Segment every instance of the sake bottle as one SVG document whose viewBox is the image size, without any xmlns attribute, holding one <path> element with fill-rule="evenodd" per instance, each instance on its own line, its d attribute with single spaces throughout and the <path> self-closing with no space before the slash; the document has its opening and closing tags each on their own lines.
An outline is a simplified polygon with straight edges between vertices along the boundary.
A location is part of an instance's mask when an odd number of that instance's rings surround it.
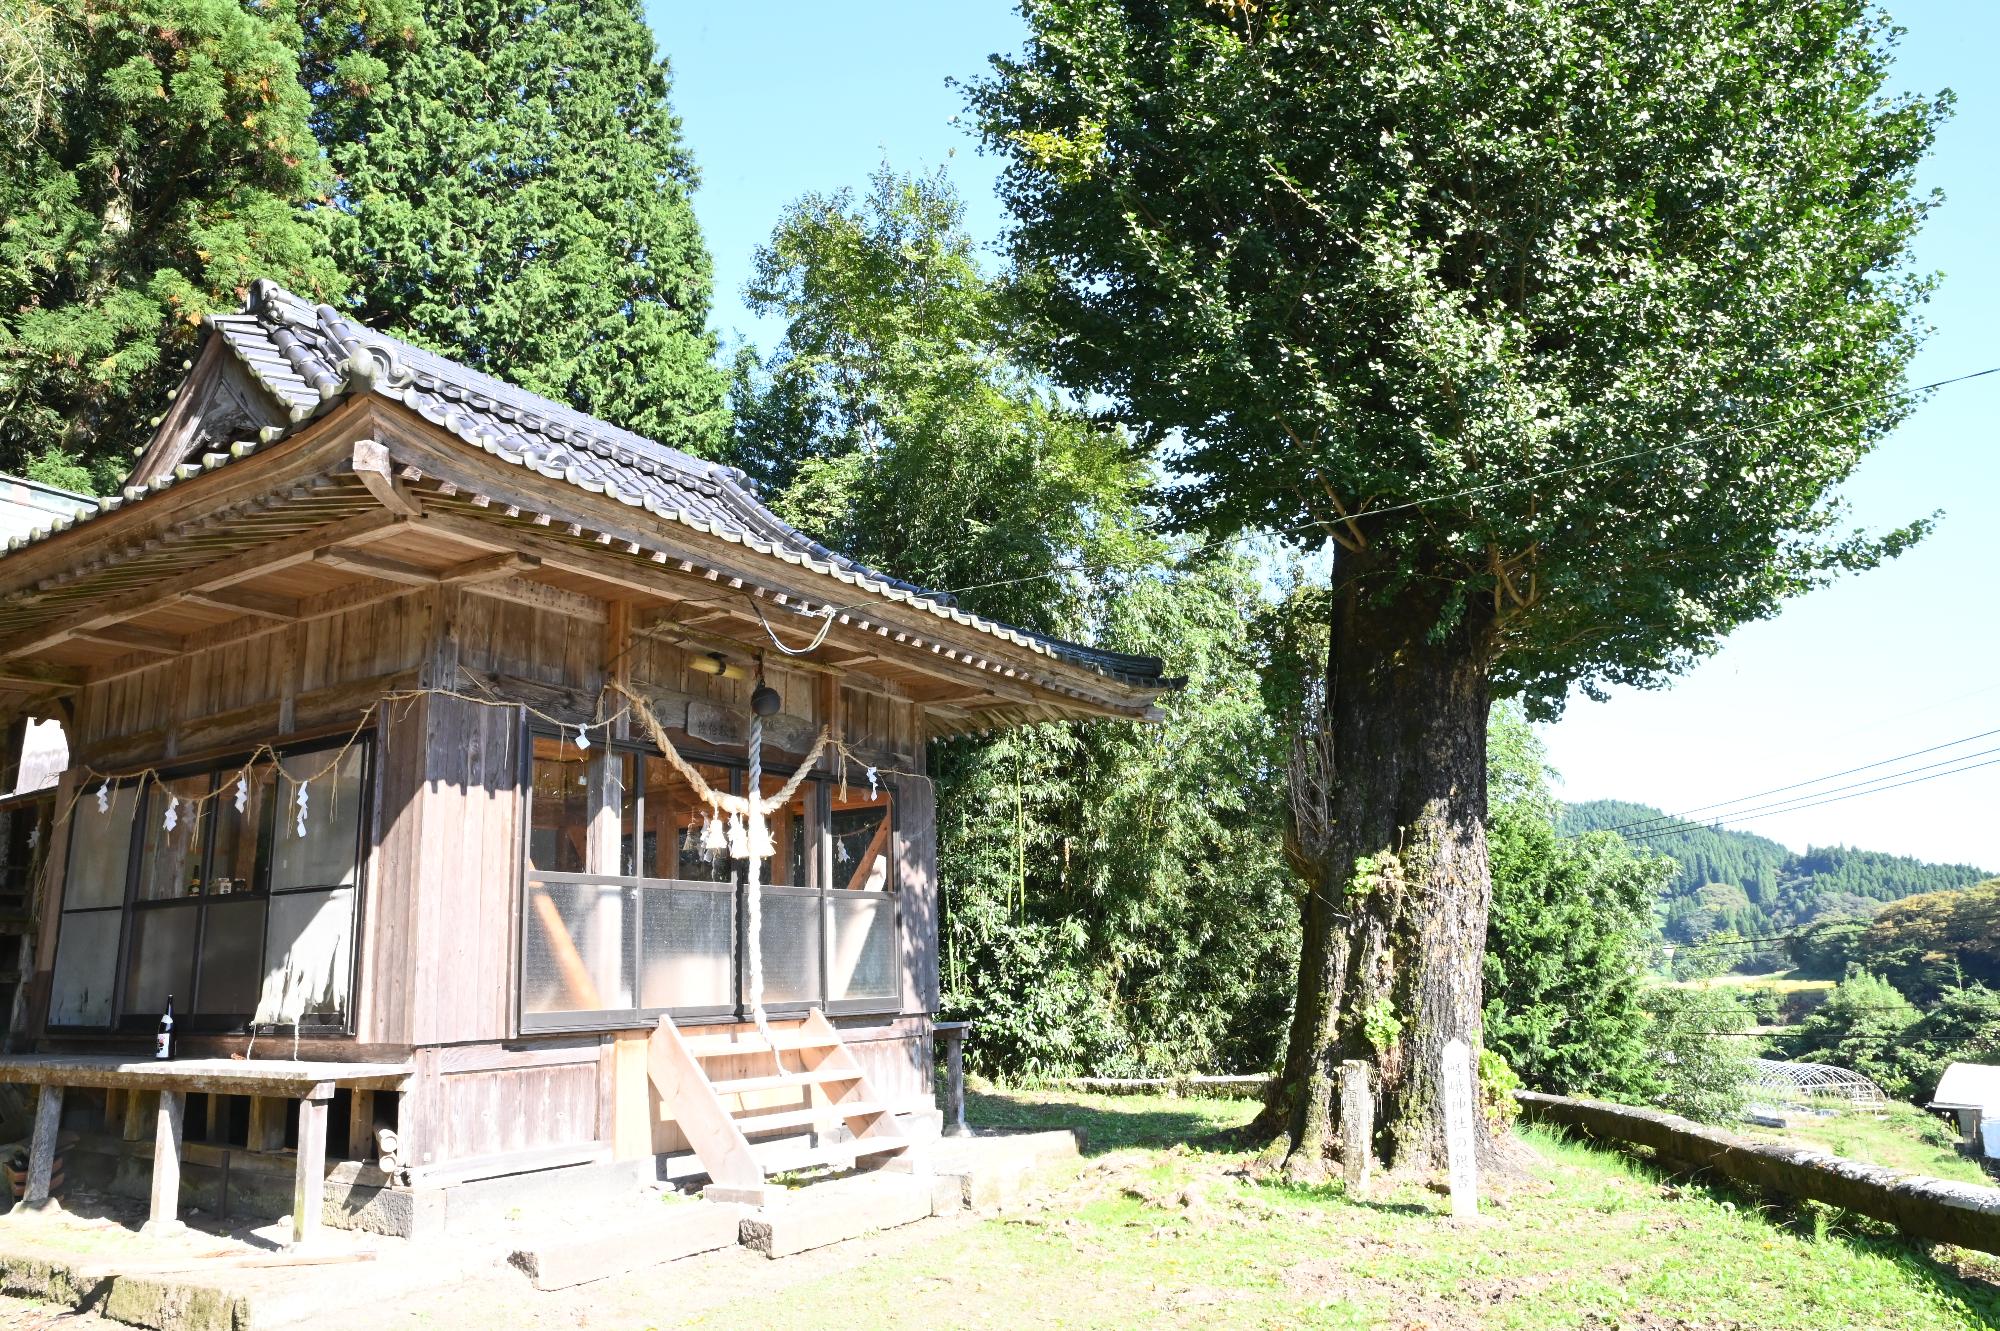
<svg viewBox="0 0 2000 1331">
<path fill-rule="evenodd" d="M 170 993 L 166 1001 L 165 1009 L 160 1019 L 156 1040 L 155 1058 L 161 1060 L 171 1059 L 174 1055 L 173 1016 L 173 999 Z"/>
</svg>

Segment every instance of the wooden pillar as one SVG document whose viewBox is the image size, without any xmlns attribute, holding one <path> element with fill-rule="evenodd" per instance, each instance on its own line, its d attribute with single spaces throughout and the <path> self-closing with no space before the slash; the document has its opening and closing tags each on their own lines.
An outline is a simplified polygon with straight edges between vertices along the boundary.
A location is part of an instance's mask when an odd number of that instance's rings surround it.
<svg viewBox="0 0 2000 1331">
<path fill-rule="evenodd" d="M 30 719 L 24 715 L 8 719 L 0 732 L 0 797 L 12 794 L 17 786 Z"/>
<path fill-rule="evenodd" d="M 299 1125 L 292 1221 L 292 1247 L 307 1245 L 318 1235 L 322 1217 L 326 1164 L 326 1137 L 331 1087 L 321 1085 L 299 1101 Z"/>
<path fill-rule="evenodd" d="M 615 683 L 630 688 L 632 673 L 632 605 L 629 600 L 613 599 L 606 602 L 606 621 L 603 648 L 604 659 L 603 670 L 605 685 Z M 632 717 L 620 714 L 609 729 L 609 738 L 626 741 L 633 733 Z M 614 711 L 622 713 L 626 703 L 621 695 L 613 695 L 606 699 Z"/>
<path fill-rule="evenodd" d="M 350 1091 L 348 1127 L 348 1159 L 365 1162 L 374 1160 L 379 1156 L 374 1139 L 375 1091 L 356 1088 Z"/>
<path fill-rule="evenodd" d="M 185 1101 L 185 1092 L 164 1088 L 157 1095 L 150 1213 L 141 1233 L 170 1233 L 179 1228 L 177 1212 L 179 1198 Z"/>
<path fill-rule="evenodd" d="M 229 1107 L 232 1096 L 213 1091 L 206 1098 L 206 1121 L 204 1127 L 204 1137 L 207 1143 L 219 1146 L 227 1146 L 229 1135 Z"/>
<path fill-rule="evenodd" d="M 23 1202 L 28 1209 L 41 1209 L 53 1207 L 50 1195 L 51 1182 L 64 1093 L 64 1087 L 45 1084 L 39 1088 Z"/>
<path fill-rule="evenodd" d="M 965 1092 L 963 1066 L 963 1040 L 970 1027 L 970 1022 L 936 1023 L 933 1028 L 935 1034 L 944 1040 L 947 1065 L 947 1086 L 946 1135 L 955 1136 L 971 1135 L 965 1120 Z"/>
<path fill-rule="evenodd" d="M 125 1095 L 122 1108 L 122 1139 L 129 1141 L 142 1140 L 154 1116 L 157 1093 L 136 1088 L 130 1088 Z"/>
<path fill-rule="evenodd" d="M 276 1097 L 255 1096 L 251 1098 L 247 1138 L 247 1149 L 258 1152 L 275 1152 L 283 1149 L 285 1118 L 285 1101 Z"/>
<path fill-rule="evenodd" d="M 654 1138 L 654 1092 L 648 1065 L 648 1037 L 645 1031 L 620 1031 L 611 1037 L 611 1122 L 610 1135 L 614 1158 L 620 1161 L 638 1159 L 654 1154 L 657 1148 Z"/>
</svg>

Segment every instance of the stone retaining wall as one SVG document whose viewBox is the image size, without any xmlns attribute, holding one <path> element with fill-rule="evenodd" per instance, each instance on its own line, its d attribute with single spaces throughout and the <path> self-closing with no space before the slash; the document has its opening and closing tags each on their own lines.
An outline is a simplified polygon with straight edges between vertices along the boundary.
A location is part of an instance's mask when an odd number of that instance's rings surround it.
<svg viewBox="0 0 2000 1331">
<path fill-rule="evenodd" d="M 2000 1254 L 2000 1189 L 1931 1178 L 1849 1160 L 1810 1149 L 1756 1141 L 1663 1112 L 1591 1100 L 1520 1091 L 1515 1093 L 1525 1120 L 1568 1128 L 1598 1140 L 1647 1147 L 1671 1165 L 1715 1172 L 1741 1184 L 1794 1198 L 1808 1198 L 1888 1222 L 1914 1237 Z"/>
</svg>

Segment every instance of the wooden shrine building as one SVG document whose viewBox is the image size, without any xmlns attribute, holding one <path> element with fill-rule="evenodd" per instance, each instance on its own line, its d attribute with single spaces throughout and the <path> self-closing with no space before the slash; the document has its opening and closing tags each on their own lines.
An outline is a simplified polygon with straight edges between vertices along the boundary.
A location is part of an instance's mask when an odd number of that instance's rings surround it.
<svg viewBox="0 0 2000 1331">
<path fill-rule="evenodd" d="M 72 1181 L 88 1170 L 143 1195 L 150 1173 L 155 1220 L 169 1224 L 183 1193 L 226 1207 L 291 1195 L 297 1230 L 327 1219 L 408 1233 L 487 1185 L 694 1176 L 752 1195 L 770 1171 L 816 1160 L 893 1155 L 935 1129 L 930 1044 L 938 997 L 938 886 L 926 740 L 1050 719 L 1146 718 L 1165 682 L 1159 661 L 1092 650 L 988 621 L 818 545 L 765 510 L 743 477 L 403 344 L 260 281 L 243 312 L 210 317 L 202 350 L 120 497 L 8 542 L 0 561 L 0 715 L 15 756 L 28 718 L 60 720 L 69 763 L 52 788 L 6 799 L 8 879 L 26 884 L 35 926 L 0 1080 L 39 1085 L 35 1192 L 57 1152 Z M 149 1059 L 170 995 L 178 1057 Z"/>
</svg>

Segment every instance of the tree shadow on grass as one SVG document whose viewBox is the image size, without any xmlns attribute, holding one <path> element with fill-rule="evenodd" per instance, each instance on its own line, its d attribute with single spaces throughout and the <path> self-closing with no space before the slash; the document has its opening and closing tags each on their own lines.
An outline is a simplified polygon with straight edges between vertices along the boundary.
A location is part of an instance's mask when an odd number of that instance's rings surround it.
<svg viewBox="0 0 2000 1331">
<path fill-rule="evenodd" d="M 1448 1218 L 1439 1206 L 1391 1198 L 1386 1196 L 1377 1197 L 1351 1192 L 1341 1180 L 1307 1184 L 1289 1181 L 1278 1176 L 1253 1180 L 1260 1191 L 1292 1203 L 1328 1204 L 1335 1203 L 1390 1214 L 1426 1217 L 1434 1219 Z"/>
<path fill-rule="evenodd" d="M 1033 1091 L 966 1091 L 966 1120 L 973 1129 L 1027 1130 L 1072 1128 L 1082 1132 L 1082 1153 L 1091 1157 L 1129 1148 L 1166 1149 L 1181 1146 L 1209 1153 L 1233 1153 L 1241 1148 L 1234 1130 L 1256 1107 L 1252 1104 L 1216 1100 L 1105 1096 L 1044 1098 Z"/>
</svg>

